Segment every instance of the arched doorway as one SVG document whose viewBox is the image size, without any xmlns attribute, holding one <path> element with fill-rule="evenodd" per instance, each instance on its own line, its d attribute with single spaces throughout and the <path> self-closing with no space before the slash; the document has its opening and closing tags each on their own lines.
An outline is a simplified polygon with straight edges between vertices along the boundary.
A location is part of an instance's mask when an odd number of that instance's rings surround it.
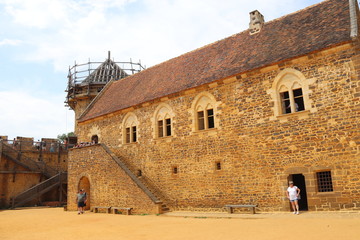
<svg viewBox="0 0 360 240">
<path fill-rule="evenodd" d="M 288 176 L 288 181 L 293 181 L 295 186 L 297 186 L 300 190 L 300 199 L 298 202 L 300 211 L 307 211 L 308 209 L 307 193 L 306 189 L 305 176 L 302 174 L 292 174 Z"/>
<path fill-rule="evenodd" d="M 86 205 L 85 210 L 89 210 L 90 208 L 90 182 L 88 178 L 84 176 L 80 179 L 78 186 L 78 190 L 82 189 L 86 192 L 87 196 L 87 201 Z"/>
<path fill-rule="evenodd" d="M 91 142 L 95 144 L 98 144 L 98 136 L 97 135 L 93 135 L 91 138 Z"/>
</svg>

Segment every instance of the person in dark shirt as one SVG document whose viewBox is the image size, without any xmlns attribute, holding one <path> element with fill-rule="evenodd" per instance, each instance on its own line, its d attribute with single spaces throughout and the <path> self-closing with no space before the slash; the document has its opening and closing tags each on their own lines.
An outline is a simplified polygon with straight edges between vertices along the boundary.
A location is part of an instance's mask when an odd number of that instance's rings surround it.
<svg viewBox="0 0 360 240">
<path fill-rule="evenodd" d="M 86 205 L 87 198 L 86 194 L 83 189 L 80 189 L 78 194 L 77 195 L 77 200 L 76 198 L 78 209 L 78 214 L 83 214 L 84 212 L 84 208 Z"/>
</svg>

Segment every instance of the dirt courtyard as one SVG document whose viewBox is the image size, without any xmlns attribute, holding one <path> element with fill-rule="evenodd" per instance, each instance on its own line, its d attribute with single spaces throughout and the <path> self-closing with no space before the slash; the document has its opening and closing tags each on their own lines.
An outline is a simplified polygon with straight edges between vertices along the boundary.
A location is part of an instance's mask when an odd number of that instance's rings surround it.
<svg viewBox="0 0 360 240">
<path fill-rule="evenodd" d="M 303 213 L 299 215 L 288 213 L 233 214 L 233 219 L 226 214 L 221 215 L 209 214 L 177 212 L 167 216 L 145 215 L 133 215 L 129 216 L 87 212 L 80 216 L 75 212 L 65 211 L 61 208 L 35 208 L 30 209 L 8 210 L 0 210 L 0 240 L 58 240 L 63 239 L 86 240 L 114 240 L 118 239 L 131 240 L 174 240 L 181 239 L 190 240 L 194 239 L 201 240 L 215 240 L 264 239 L 269 240 L 278 239 L 328 239 L 356 240 L 360 239 L 360 212 L 346 213 Z"/>
</svg>

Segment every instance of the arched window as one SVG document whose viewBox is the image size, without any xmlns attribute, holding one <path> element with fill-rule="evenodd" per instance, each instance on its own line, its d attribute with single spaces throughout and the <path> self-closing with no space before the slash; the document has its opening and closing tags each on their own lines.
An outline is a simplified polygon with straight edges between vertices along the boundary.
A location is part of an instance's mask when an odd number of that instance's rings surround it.
<svg viewBox="0 0 360 240">
<path fill-rule="evenodd" d="M 272 89 L 267 92 L 271 94 L 274 104 L 274 110 L 275 116 L 283 116 L 291 113 L 302 112 L 307 110 L 311 110 L 311 106 L 308 94 L 310 91 L 308 86 L 310 82 L 301 72 L 295 69 L 288 68 L 281 71 L 276 77 L 273 83 Z"/>
<path fill-rule="evenodd" d="M 281 103 L 281 110 L 282 114 L 294 113 L 295 112 L 304 111 L 305 107 L 303 93 L 302 86 L 297 82 L 292 83 L 294 84 L 281 85 L 281 86 L 278 91 Z"/>
<path fill-rule="evenodd" d="M 192 108 L 193 108 L 194 114 L 195 131 L 203 130 L 212 129 L 216 127 L 216 121 L 215 114 L 216 104 L 217 104 L 215 99 L 211 94 L 207 93 L 202 93 L 195 98 Z"/>
<path fill-rule="evenodd" d="M 155 112 L 154 120 L 155 124 L 155 136 L 156 138 L 160 138 L 170 136 L 174 135 L 173 134 L 173 123 L 172 119 L 174 114 L 171 110 L 170 106 L 166 104 L 160 104 L 157 108 Z"/>
<path fill-rule="evenodd" d="M 134 113 L 128 113 L 125 117 L 123 123 L 123 143 L 133 143 L 138 141 L 138 121 Z"/>
</svg>

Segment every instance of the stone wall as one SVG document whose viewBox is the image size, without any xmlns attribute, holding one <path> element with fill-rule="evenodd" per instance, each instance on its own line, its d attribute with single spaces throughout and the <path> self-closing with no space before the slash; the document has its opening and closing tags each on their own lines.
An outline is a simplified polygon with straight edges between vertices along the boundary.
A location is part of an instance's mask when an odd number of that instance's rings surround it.
<svg viewBox="0 0 360 240">
<path fill-rule="evenodd" d="M 41 160 L 38 159 L 40 159 L 40 155 L 38 151 L 30 151 L 22 153 L 24 157 L 25 156 L 34 160 L 42 161 L 48 166 L 56 170 L 65 172 L 66 170 L 67 172 L 68 155 L 68 151 L 64 151 L 59 154 L 60 153 L 54 152 L 56 153 L 46 152 L 42 152 Z"/>
<path fill-rule="evenodd" d="M 80 141 L 90 141 L 92 135 L 97 135 L 100 142 L 110 147 L 129 167 L 134 172 L 141 170 L 142 174 L 162 196 L 164 201 L 172 210 L 181 209 L 223 210 L 224 204 L 259 204 L 259 211 L 272 211 L 289 210 L 289 203 L 285 196 L 288 181 L 294 173 L 305 176 L 308 210 L 318 210 L 360 209 L 360 133 L 360 109 L 359 52 L 353 44 L 349 44 L 265 68 L 226 79 L 159 99 L 116 113 L 78 124 L 76 131 Z M 103 196 L 92 195 L 92 199 L 98 204 L 110 204 L 114 196 L 113 191 L 100 191 L 100 189 L 115 188 L 118 180 L 114 176 L 123 176 L 116 165 L 106 167 L 108 158 L 97 154 L 90 160 L 72 150 L 69 182 L 71 183 L 70 195 L 75 193 L 75 185 L 81 175 L 90 171 L 95 174 L 91 179 Z M 309 86 L 305 93 L 309 99 L 306 111 L 289 114 L 285 116 L 276 116 L 274 109 L 276 103 L 271 94 L 276 76 L 288 69 L 300 72 L 305 78 Z M 194 132 L 193 102 L 195 98 L 205 92 L 216 99 L 215 117 L 216 121 L 215 129 Z M 154 138 L 154 113 L 158 105 L 165 102 L 173 109 L 173 136 L 164 138 Z M 137 143 L 123 144 L 122 123 L 127 112 L 133 112 L 139 121 Z M 319 193 L 317 189 L 316 171 L 331 170 L 334 192 Z M 174 166 L 178 169 L 178 174 L 173 173 Z M 123 190 L 119 189 L 115 192 L 123 194 Z M 221 169 L 215 167 L 220 163 Z"/>
<path fill-rule="evenodd" d="M 93 146 L 71 149 L 69 153 L 68 190 L 68 210 L 77 210 L 76 201 L 76 194 L 80 188 L 85 188 L 89 200 L 86 207 L 97 206 L 131 207 L 134 214 L 145 213 L 152 214 L 156 214 L 160 212 L 159 205 L 156 204 L 139 188 L 102 147 L 101 145 L 91 145 Z M 83 178 L 86 178 L 86 184 L 84 184 Z"/>
</svg>

